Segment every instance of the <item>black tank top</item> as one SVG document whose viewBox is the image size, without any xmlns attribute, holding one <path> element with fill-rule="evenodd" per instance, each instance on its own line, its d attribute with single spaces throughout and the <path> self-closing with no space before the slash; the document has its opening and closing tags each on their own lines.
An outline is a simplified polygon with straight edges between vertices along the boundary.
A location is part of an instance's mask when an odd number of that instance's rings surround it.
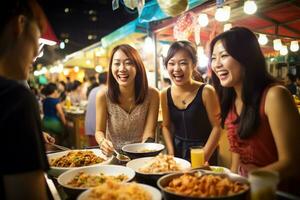
<svg viewBox="0 0 300 200">
<path fill-rule="evenodd" d="M 202 84 L 199 88 L 197 93 L 195 97 L 192 101 L 187 107 L 186 109 L 178 109 L 175 105 L 172 98 L 171 93 L 171 88 L 168 88 L 167 93 L 167 97 L 169 112 L 171 120 L 173 131 L 173 136 L 180 140 L 187 142 L 199 142 L 205 144 L 210 134 L 212 129 L 205 107 L 202 100 L 202 94 L 205 84 Z"/>
</svg>

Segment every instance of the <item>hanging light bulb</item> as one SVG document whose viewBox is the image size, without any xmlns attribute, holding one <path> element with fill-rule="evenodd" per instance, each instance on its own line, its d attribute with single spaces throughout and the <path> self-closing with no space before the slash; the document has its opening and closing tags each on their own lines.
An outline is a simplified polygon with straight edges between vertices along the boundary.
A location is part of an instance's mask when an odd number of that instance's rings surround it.
<svg viewBox="0 0 300 200">
<path fill-rule="evenodd" d="M 274 50 L 278 51 L 281 50 L 282 44 L 280 39 L 277 39 L 273 40 L 273 46 Z"/>
<path fill-rule="evenodd" d="M 62 43 L 61 41 L 59 45 L 60 49 L 64 49 L 65 48 L 65 44 L 62 40 Z"/>
<path fill-rule="evenodd" d="M 87 59 L 89 60 L 86 60 L 86 64 L 89 65 L 91 65 L 91 60 Z"/>
<path fill-rule="evenodd" d="M 282 45 L 280 51 L 280 55 L 284 55 L 283 56 L 288 54 L 288 50 L 286 45 Z"/>
<path fill-rule="evenodd" d="M 259 34 L 259 36 L 258 41 L 260 45 L 266 45 L 268 43 L 268 39 L 266 35 L 264 34 Z"/>
<path fill-rule="evenodd" d="M 219 7 L 216 9 L 215 18 L 218 21 L 223 22 L 229 20 L 230 16 L 230 14 L 231 8 L 228 6 L 222 6 L 224 7 Z"/>
<path fill-rule="evenodd" d="M 254 14 L 257 10 L 257 6 L 255 2 L 256 1 L 251 0 L 247 0 L 246 2 L 245 0 L 244 7 L 244 11 L 245 13 L 250 15 Z"/>
<path fill-rule="evenodd" d="M 298 41 L 291 41 L 290 48 L 291 51 L 294 52 L 298 51 L 299 49 L 299 45 Z"/>
<path fill-rule="evenodd" d="M 221 7 L 222 8 L 217 8 L 215 14 L 215 19 L 218 21 L 222 21 L 223 19 L 222 20 L 223 12 L 223 8 Z"/>
<path fill-rule="evenodd" d="M 206 27 L 208 25 L 209 21 L 207 14 L 203 13 L 201 13 L 198 18 L 198 22 L 201 27 Z"/>
<path fill-rule="evenodd" d="M 78 72 L 79 71 L 79 67 L 77 66 L 75 66 L 74 69 L 75 72 Z"/>
<path fill-rule="evenodd" d="M 224 12 L 224 21 L 225 21 L 229 20 L 231 12 L 231 7 L 229 6 L 223 6 Z"/>
<path fill-rule="evenodd" d="M 163 57 L 166 57 L 170 46 L 169 44 L 163 44 L 162 47 L 162 51 L 161 52 Z"/>
<path fill-rule="evenodd" d="M 152 38 L 149 36 L 148 35 L 145 39 L 144 46 L 143 48 L 144 52 L 149 53 L 153 52 L 154 50 L 154 46 Z"/>
<path fill-rule="evenodd" d="M 226 23 L 224 26 L 224 32 L 230 30 L 232 28 L 232 24 L 230 23 Z"/>
<path fill-rule="evenodd" d="M 98 64 L 95 68 L 95 71 L 99 73 L 101 73 L 103 71 L 103 67 L 99 65 Z"/>
<path fill-rule="evenodd" d="M 69 69 L 63 69 L 63 73 L 65 76 L 69 75 Z"/>
<path fill-rule="evenodd" d="M 199 63 L 199 67 L 202 68 L 203 68 L 207 67 L 209 60 L 207 56 L 206 56 L 204 52 L 204 48 L 202 46 L 198 46 L 197 49 L 197 55 Z"/>
</svg>

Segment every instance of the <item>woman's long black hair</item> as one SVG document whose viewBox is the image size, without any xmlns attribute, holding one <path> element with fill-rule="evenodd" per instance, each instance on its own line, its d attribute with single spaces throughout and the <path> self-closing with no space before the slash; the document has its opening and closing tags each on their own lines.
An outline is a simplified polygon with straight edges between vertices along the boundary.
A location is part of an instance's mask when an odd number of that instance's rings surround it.
<svg viewBox="0 0 300 200">
<path fill-rule="evenodd" d="M 267 72 L 265 59 L 260 47 L 257 39 L 254 33 L 248 29 L 243 27 L 235 27 L 227 31 L 222 33 L 213 39 L 210 45 L 210 57 L 211 57 L 215 44 L 219 41 L 221 41 L 228 54 L 239 62 L 243 69 L 244 76 L 243 77 L 242 96 L 243 108 L 240 116 L 236 123 L 239 122 L 238 135 L 239 133 L 240 138 L 244 139 L 252 135 L 258 127 L 260 122 L 259 112 L 260 102 L 264 89 L 270 84 L 276 82 L 274 78 Z M 214 72 L 212 72 L 212 81 L 220 100 L 221 106 L 221 121 L 223 128 L 226 117 L 234 104 L 236 94 L 233 87 L 222 87 L 218 78 Z"/>
</svg>

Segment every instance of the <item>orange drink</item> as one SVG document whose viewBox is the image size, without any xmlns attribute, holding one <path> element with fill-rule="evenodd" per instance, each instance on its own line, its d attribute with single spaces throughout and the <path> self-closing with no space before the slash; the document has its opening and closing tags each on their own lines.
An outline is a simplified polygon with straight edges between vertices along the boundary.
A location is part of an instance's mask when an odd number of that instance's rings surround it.
<svg viewBox="0 0 300 200">
<path fill-rule="evenodd" d="M 202 146 L 194 146 L 196 147 L 191 147 L 190 151 L 191 155 L 191 162 L 192 168 L 195 168 L 203 166 L 205 162 L 204 154 L 204 150 Z"/>
</svg>

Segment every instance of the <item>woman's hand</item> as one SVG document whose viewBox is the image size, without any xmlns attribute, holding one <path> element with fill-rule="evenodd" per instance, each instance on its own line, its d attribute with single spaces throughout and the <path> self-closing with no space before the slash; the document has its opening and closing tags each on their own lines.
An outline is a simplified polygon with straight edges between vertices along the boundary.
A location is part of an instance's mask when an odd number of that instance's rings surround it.
<svg viewBox="0 0 300 200">
<path fill-rule="evenodd" d="M 104 138 L 102 138 L 99 143 L 99 147 L 105 155 L 111 155 L 114 149 L 113 145 L 111 141 Z"/>
<path fill-rule="evenodd" d="M 44 141 L 45 143 L 54 144 L 55 142 L 55 138 L 49 135 L 48 133 L 44 132 L 43 133 Z"/>
</svg>

